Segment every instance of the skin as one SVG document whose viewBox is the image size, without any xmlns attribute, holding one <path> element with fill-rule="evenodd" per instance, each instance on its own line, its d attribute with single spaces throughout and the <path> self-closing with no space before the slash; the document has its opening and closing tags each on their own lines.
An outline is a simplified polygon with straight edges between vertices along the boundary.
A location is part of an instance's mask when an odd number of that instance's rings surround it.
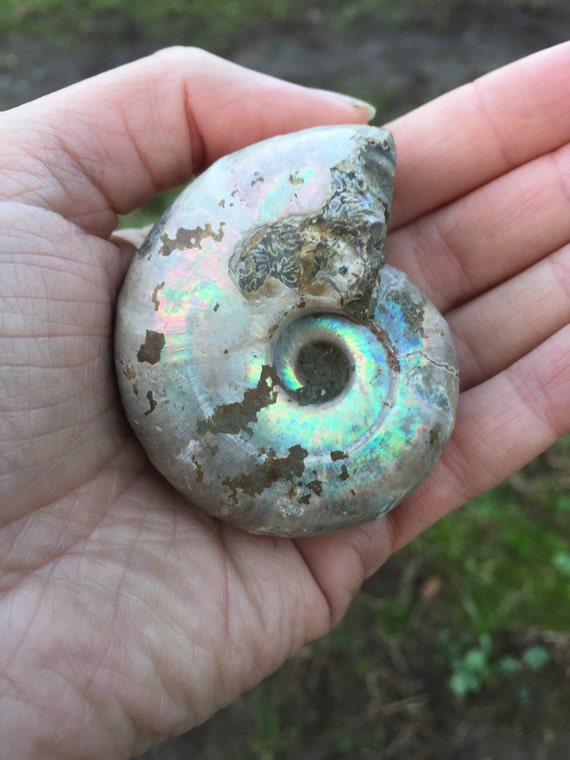
<svg viewBox="0 0 570 760">
<path fill-rule="evenodd" d="M 270 135 L 320 124 L 365 121 L 366 111 L 334 96 L 279 82 L 194 50 L 169 50 L 0 115 L 0 293 L 0 384 L 0 737 L 6 758 L 128 758 L 164 738 L 196 726 L 274 670 L 308 640 L 326 633 L 342 616 L 361 583 L 397 549 L 463 502 L 499 483 L 570 429 L 570 44 L 566 44 L 518 62 L 448 94 L 391 124 L 400 156 L 387 258 L 407 273 L 447 315 L 456 343 L 463 382 L 456 429 L 436 469 L 406 503 L 378 522 L 323 537 L 294 541 L 253 537 L 223 525 L 188 506 L 150 466 L 127 424 L 116 393 L 111 348 L 115 300 L 133 249 L 125 239 L 111 238 L 119 214 L 132 210 L 159 190 L 177 185 L 221 155 Z"/>
</svg>

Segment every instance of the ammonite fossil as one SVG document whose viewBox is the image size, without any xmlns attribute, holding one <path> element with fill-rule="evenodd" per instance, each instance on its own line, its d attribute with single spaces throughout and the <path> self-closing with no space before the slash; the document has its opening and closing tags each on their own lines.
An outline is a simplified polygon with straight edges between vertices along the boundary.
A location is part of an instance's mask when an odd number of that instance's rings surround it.
<svg viewBox="0 0 570 760">
<path fill-rule="evenodd" d="M 376 519 L 403 500 L 431 470 L 452 430 L 458 393 L 458 373 L 455 353 L 446 323 L 438 311 L 402 273 L 384 263 L 383 249 L 393 186 L 396 150 L 390 133 L 372 126 L 321 127 L 270 139 L 223 158 L 188 186 L 155 226 L 133 261 L 120 295 L 116 331 L 116 362 L 122 398 L 131 425 L 156 468 L 195 506 L 250 532 L 290 536 L 314 535 Z"/>
</svg>

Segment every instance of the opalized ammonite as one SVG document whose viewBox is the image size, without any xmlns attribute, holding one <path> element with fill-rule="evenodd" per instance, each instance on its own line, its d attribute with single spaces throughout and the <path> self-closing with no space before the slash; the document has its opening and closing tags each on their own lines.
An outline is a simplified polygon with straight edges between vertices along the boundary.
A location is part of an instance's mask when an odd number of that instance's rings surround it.
<svg viewBox="0 0 570 760">
<path fill-rule="evenodd" d="M 130 423 L 154 465 L 195 506 L 250 532 L 290 536 L 314 535 L 376 519 L 403 500 L 431 470 L 452 430 L 458 393 L 458 373 L 455 353 L 446 323 L 438 311 L 401 272 L 384 264 L 383 250 L 393 185 L 396 150 L 390 133 L 372 126 L 321 127 L 270 139 L 223 158 L 187 187 L 151 232 L 132 263 L 120 296 L 116 332 L 116 361 L 122 398 Z"/>
</svg>

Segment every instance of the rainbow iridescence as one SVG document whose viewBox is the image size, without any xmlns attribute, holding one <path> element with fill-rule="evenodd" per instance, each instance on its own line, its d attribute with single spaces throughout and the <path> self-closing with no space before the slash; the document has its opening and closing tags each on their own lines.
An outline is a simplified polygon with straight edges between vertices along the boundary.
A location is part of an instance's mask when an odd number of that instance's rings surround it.
<svg viewBox="0 0 570 760">
<path fill-rule="evenodd" d="M 117 320 L 116 361 L 122 397 L 131 424 L 153 462 L 174 487 L 207 512 L 252 532 L 291 536 L 316 534 L 376 519 L 404 499 L 431 470 L 453 426 L 458 387 L 456 358 L 446 323 L 436 309 L 402 273 L 384 264 L 383 248 L 392 189 L 395 158 L 393 142 L 388 132 L 369 127 L 326 127 L 274 138 L 220 160 L 184 191 L 149 236 L 132 265 L 121 294 Z"/>
</svg>

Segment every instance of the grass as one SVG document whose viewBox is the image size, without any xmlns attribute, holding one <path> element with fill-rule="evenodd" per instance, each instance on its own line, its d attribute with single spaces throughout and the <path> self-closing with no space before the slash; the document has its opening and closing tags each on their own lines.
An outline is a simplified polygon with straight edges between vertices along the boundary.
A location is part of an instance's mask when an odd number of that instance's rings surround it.
<svg viewBox="0 0 570 760">
<path fill-rule="evenodd" d="M 139 0 L 135 3 L 121 3 L 116 0 L 3 0 L 0 9 L 0 34 L 15 31 L 30 35 L 53 35 L 75 44 L 83 44 L 90 38 L 103 38 L 111 44 L 121 41 L 144 39 L 161 44 L 194 44 L 220 52 L 249 27 L 262 25 L 324 23 L 336 28 L 344 28 L 371 21 L 381 21 L 384 25 L 399 26 L 410 24 L 433 27 L 445 24 L 457 10 L 464 6 L 489 6 L 488 0 L 455 0 L 443 3 L 439 0 L 401 0 L 397 3 L 387 0 L 314 0 L 310 4 L 300 0 Z M 512 10 L 545 11 L 552 4 L 551 0 L 494 0 L 492 6 Z"/>
<path fill-rule="evenodd" d="M 521 497 L 508 483 L 481 496 L 460 512 L 441 522 L 416 541 L 415 550 L 421 552 L 436 572 L 461 588 L 461 605 L 452 607 L 450 621 L 454 625 L 468 625 L 481 634 L 490 632 L 493 628 L 513 625 L 540 626 L 547 622 L 549 629 L 570 630 L 570 553 L 568 549 L 568 497 L 559 493 L 550 504 L 542 502 L 534 495 L 527 501 L 521 501 Z"/>
<path fill-rule="evenodd" d="M 142 42 L 158 47 L 176 44 L 199 46 L 221 54 L 248 26 L 261 23 L 272 24 L 281 23 L 296 17 L 302 6 L 301 0 L 280 0 L 276 3 L 263 0 L 139 0 L 135 3 L 121 3 L 116 0 L 80 0 L 73 2 L 66 0 L 2 0 L 0 7 L 0 33 L 16 32 L 31 36 L 50 36 L 73 47 L 93 41 L 105 41 L 108 45 Z"/>
<path fill-rule="evenodd" d="M 299 13 L 302 6 L 301 0 L 281 0 L 275 3 L 264 0 L 172 0 L 139 0 L 131 4 L 120 3 L 115 0 L 80 0 L 71 4 L 68 0 L 4 0 L 0 13 L 0 31 L 21 31 L 27 34 L 58 34 L 73 39 L 105 36 L 110 43 L 143 37 L 161 44 L 195 44 L 211 47 L 221 47 L 224 40 L 232 39 L 238 26 L 263 20 L 274 23 L 293 18 Z"/>
</svg>

